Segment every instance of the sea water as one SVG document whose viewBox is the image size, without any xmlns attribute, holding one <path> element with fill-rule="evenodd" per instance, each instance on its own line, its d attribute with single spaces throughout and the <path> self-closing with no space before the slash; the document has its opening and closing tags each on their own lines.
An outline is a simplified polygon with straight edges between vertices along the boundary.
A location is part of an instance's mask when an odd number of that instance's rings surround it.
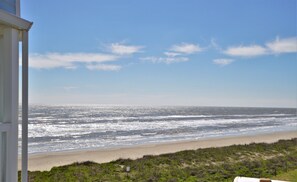
<svg viewBox="0 0 297 182">
<path fill-rule="evenodd" d="M 101 148 L 112 148 L 154 143 L 170 142 L 188 140 L 195 140 L 214 137 L 235 136 L 239 136 L 251 134 L 269 133 L 279 131 L 287 131 L 297 129 L 297 124 L 296 109 L 284 108 L 260 108 L 228 107 L 204 107 L 160 106 L 156 107 L 140 106 L 113 106 L 91 105 L 59 105 L 54 106 L 44 105 L 30 105 L 29 110 L 29 153 L 38 153 L 75 150 L 85 150 Z M 19 148 L 21 144 L 21 139 L 19 139 Z M 18 136 L 21 137 L 21 129 Z M 21 121 L 18 126 L 21 128 Z"/>
</svg>

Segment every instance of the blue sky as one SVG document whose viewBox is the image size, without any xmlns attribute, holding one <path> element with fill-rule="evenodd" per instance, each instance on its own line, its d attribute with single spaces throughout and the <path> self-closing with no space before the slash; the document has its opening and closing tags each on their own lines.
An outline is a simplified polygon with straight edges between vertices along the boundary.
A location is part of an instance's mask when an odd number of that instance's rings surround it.
<svg viewBox="0 0 297 182">
<path fill-rule="evenodd" d="M 48 104 L 113 104 L 136 105 L 187 105 L 210 106 L 254 106 L 277 107 L 296 107 L 297 97 L 297 75 L 296 0 L 249 1 L 227 0 L 189 0 L 185 1 L 177 0 L 148 1 L 140 0 L 117 1 L 113 0 L 99 0 L 77 1 L 64 0 L 38 1 L 22 1 L 21 8 L 22 17 L 35 23 L 30 32 L 30 102 Z"/>
</svg>

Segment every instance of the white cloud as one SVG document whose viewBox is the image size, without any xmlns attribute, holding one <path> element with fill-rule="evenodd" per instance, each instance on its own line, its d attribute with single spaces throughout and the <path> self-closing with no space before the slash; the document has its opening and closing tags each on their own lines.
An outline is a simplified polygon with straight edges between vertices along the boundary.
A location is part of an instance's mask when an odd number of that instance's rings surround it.
<svg viewBox="0 0 297 182">
<path fill-rule="evenodd" d="M 257 56 L 274 54 L 289 53 L 293 53 L 297 52 L 297 37 L 293 37 L 281 39 L 277 37 L 274 41 L 266 43 L 266 45 L 264 46 L 257 45 L 243 46 L 236 46 L 227 48 L 223 53 L 230 56 L 249 57 L 253 57 Z"/>
<path fill-rule="evenodd" d="M 266 48 L 263 47 L 258 45 L 253 45 L 249 46 L 245 46 L 229 47 L 226 51 L 225 49 L 224 54 L 231 56 L 247 57 L 251 57 L 264 55 L 268 53 Z"/>
<path fill-rule="evenodd" d="M 187 43 L 181 43 L 183 44 L 175 45 L 174 45 L 169 49 L 170 51 L 184 54 L 191 54 L 199 52 L 201 52 L 203 49 L 198 45 Z"/>
<path fill-rule="evenodd" d="M 196 53 L 202 51 L 202 48 L 199 47 L 199 45 L 191 44 L 187 43 L 183 43 L 178 45 L 173 45 L 169 50 L 169 51 L 164 52 L 165 57 L 157 57 L 153 56 L 149 57 L 140 58 L 141 60 L 150 62 L 155 63 L 163 63 L 170 64 L 174 63 L 185 62 L 189 61 L 189 57 L 185 57 L 185 55 Z"/>
<path fill-rule="evenodd" d="M 115 71 L 121 69 L 121 66 L 116 65 L 104 64 L 105 63 L 119 60 L 121 58 L 124 56 L 133 54 L 139 52 L 144 47 L 140 46 L 136 46 L 126 45 L 119 43 L 114 43 L 108 46 L 110 54 L 97 53 L 56 53 L 56 52 L 40 54 L 35 53 L 30 55 L 29 61 L 29 65 L 31 68 L 44 69 L 64 68 L 65 69 L 75 69 L 81 64 L 85 65 L 88 69 L 93 70 L 110 70 Z"/>
<path fill-rule="evenodd" d="M 143 47 L 144 46 L 138 46 L 126 45 L 119 43 L 112 43 L 112 44 L 108 46 L 108 48 L 113 54 L 122 55 L 129 55 L 140 52 Z"/>
<path fill-rule="evenodd" d="M 44 54 L 31 54 L 29 60 L 29 66 L 33 68 L 43 69 L 62 68 L 69 69 L 73 69 L 77 68 L 79 62 L 80 63 L 100 63 L 114 61 L 118 59 L 118 57 L 114 55 L 105 54 L 93 53 L 46 53 Z"/>
<path fill-rule="evenodd" d="M 165 55 L 169 57 L 175 57 L 181 55 L 181 53 L 171 52 L 164 52 Z"/>
<path fill-rule="evenodd" d="M 118 65 L 106 64 L 91 64 L 93 65 L 89 65 L 85 66 L 87 67 L 87 69 L 91 70 L 95 70 L 110 71 L 119 71 L 122 67 Z"/>
<path fill-rule="evenodd" d="M 164 63 L 169 64 L 181 62 L 185 62 L 189 61 L 189 58 L 185 57 L 143 57 L 145 58 L 141 58 L 141 60 L 146 61 L 148 61 L 154 63 Z"/>
<path fill-rule="evenodd" d="M 280 39 L 277 37 L 275 41 L 267 43 L 266 45 L 272 53 L 292 53 L 297 52 L 297 37 L 286 38 L 284 39 Z"/>
<path fill-rule="evenodd" d="M 232 63 L 234 60 L 232 59 L 216 59 L 212 61 L 214 62 L 213 63 L 218 65 L 225 66 Z"/>
</svg>

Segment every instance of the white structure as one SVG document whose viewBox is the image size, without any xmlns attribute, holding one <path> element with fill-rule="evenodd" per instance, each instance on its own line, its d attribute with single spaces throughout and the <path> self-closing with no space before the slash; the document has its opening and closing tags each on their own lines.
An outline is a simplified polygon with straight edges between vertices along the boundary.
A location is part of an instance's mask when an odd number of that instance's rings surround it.
<svg viewBox="0 0 297 182">
<path fill-rule="evenodd" d="M 18 113 L 19 101 L 18 97 L 19 93 L 19 41 L 22 41 L 22 119 L 22 181 L 26 182 L 28 177 L 27 175 L 28 157 L 28 77 L 28 32 L 32 24 L 32 23 L 20 18 L 20 8 L 19 0 L 0 0 L 0 182 L 16 182 L 18 178 L 17 173 L 18 168 L 17 164 L 18 158 Z"/>
<path fill-rule="evenodd" d="M 234 180 L 234 182 L 285 182 L 287 181 L 272 180 L 262 179 L 256 178 L 242 177 L 236 177 Z"/>
</svg>

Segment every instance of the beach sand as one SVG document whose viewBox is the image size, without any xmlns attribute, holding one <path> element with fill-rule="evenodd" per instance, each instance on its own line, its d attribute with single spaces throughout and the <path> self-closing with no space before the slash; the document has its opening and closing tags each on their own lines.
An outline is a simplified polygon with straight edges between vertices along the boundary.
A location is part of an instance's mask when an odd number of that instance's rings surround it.
<svg viewBox="0 0 297 182">
<path fill-rule="evenodd" d="M 227 146 L 235 144 L 248 144 L 253 142 L 258 143 L 262 142 L 269 143 L 275 142 L 281 139 L 286 139 L 297 138 L 297 131 L 292 131 L 288 132 L 279 132 L 267 134 L 252 135 L 231 137 L 225 137 L 205 139 L 198 140 L 156 144 L 140 145 L 122 148 L 103 149 L 80 151 L 59 152 L 36 154 L 29 156 L 29 171 L 38 171 L 50 170 L 52 167 L 70 164 L 76 162 L 93 161 L 99 163 L 109 162 L 121 158 L 126 158 L 135 159 L 143 157 L 145 155 L 158 155 L 168 153 L 172 153 L 184 150 L 191 150 L 201 148 L 218 147 Z M 19 159 L 19 169 L 20 171 L 21 162 Z"/>
</svg>

